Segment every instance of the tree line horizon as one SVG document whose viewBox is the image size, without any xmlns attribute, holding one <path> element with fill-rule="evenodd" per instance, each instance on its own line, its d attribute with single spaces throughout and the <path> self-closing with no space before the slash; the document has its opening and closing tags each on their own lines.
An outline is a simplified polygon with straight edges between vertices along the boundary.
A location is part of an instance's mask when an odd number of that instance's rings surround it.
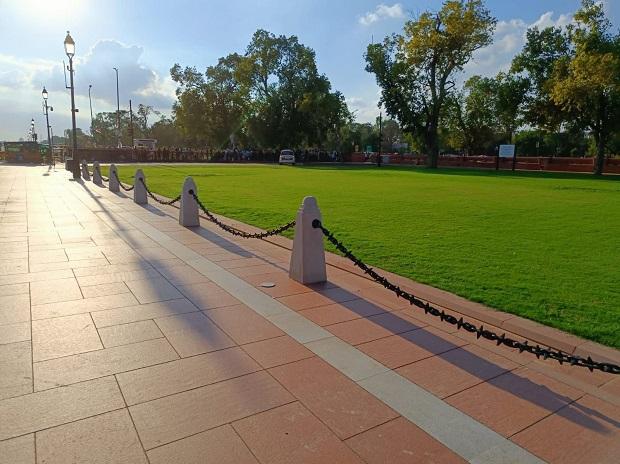
<svg viewBox="0 0 620 464">
<path fill-rule="evenodd" d="M 424 12 L 406 22 L 401 33 L 388 36 L 381 42 L 368 45 L 365 55 L 366 71 L 374 75 L 381 92 L 379 103 L 385 113 L 381 141 L 377 123 L 358 123 L 341 92 L 332 89 L 329 79 L 317 69 L 315 51 L 299 42 L 297 36 L 278 36 L 262 29 L 256 31 L 243 54 L 231 53 L 201 72 L 194 67 L 174 64 L 169 73 L 177 86 L 171 117 L 162 116 L 149 105 L 139 105 L 133 128 L 134 138 L 157 138 L 160 145 L 221 150 L 234 147 L 255 149 L 314 148 L 345 153 L 364 150 L 367 146 L 391 152 L 395 142 L 408 143 L 408 151 L 426 154 L 429 167 L 436 167 L 439 153 L 494 155 L 500 143 L 517 143 L 518 154 L 534 156 L 596 156 L 594 173 L 602 173 L 605 157 L 620 152 L 620 32 L 614 31 L 599 1 L 583 0 L 569 25 L 527 29 L 524 48 L 513 58 L 510 68 L 492 77 L 473 75 L 460 86 L 455 82 L 476 51 L 492 43 L 496 21 L 482 0 L 445 0 L 440 10 Z M 79 146 L 116 144 L 116 112 L 101 112 L 92 121 L 91 136 L 79 131 Z M 129 141 L 129 111 L 120 111 L 122 141 Z M 150 116 L 161 116 L 150 125 Z"/>
</svg>

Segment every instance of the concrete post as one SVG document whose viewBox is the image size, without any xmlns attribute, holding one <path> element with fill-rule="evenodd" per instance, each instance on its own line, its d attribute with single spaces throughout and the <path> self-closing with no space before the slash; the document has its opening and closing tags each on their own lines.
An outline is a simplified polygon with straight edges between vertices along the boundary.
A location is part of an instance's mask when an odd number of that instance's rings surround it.
<svg viewBox="0 0 620 464">
<path fill-rule="evenodd" d="M 85 180 L 90 181 L 90 175 L 88 169 L 88 165 L 86 161 L 84 160 L 82 160 L 82 178 Z"/>
<path fill-rule="evenodd" d="M 111 164 L 109 170 L 109 180 L 108 184 L 109 186 L 109 190 L 113 192 L 119 192 L 120 190 L 120 186 L 118 181 L 117 180 L 118 173 L 115 164 Z"/>
<path fill-rule="evenodd" d="M 144 180 L 146 182 L 144 174 L 142 170 L 138 169 L 135 174 L 134 179 L 134 202 L 138 204 L 148 204 L 148 199 L 146 190 L 145 183 L 141 182 L 140 179 Z"/>
<path fill-rule="evenodd" d="M 196 185 L 192 178 L 188 176 L 185 180 L 182 189 L 180 202 L 179 219 L 179 224 L 185 227 L 195 227 L 200 225 L 199 218 L 198 204 L 189 192 L 191 189 L 196 195 L 198 194 Z"/>
<path fill-rule="evenodd" d="M 94 161 L 93 164 L 93 183 L 99 186 L 103 186 L 103 180 L 100 173 L 100 165 L 98 161 Z"/>
<path fill-rule="evenodd" d="M 304 284 L 318 283 L 327 281 L 324 248 L 323 234 L 321 230 L 312 227 L 313 220 L 317 219 L 321 220 L 321 214 L 316 200 L 312 195 L 304 198 L 302 205 L 297 214 L 293 247 L 290 264 L 289 274 L 290 278 Z"/>
</svg>

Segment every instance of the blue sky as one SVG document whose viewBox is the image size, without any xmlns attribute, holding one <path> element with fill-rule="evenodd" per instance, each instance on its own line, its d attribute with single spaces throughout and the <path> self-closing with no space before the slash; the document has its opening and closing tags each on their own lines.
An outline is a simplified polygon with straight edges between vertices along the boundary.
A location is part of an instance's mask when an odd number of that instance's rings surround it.
<svg viewBox="0 0 620 464">
<path fill-rule="evenodd" d="M 372 37 L 377 41 L 394 32 L 400 32 L 406 20 L 427 9 L 439 9 L 442 0 L 403 0 L 399 2 L 370 0 L 204 0 L 149 1 L 91 0 L 0 0 L 0 140 L 14 140 L 25 135 L 33 116 L 40 135 L 44 132 L 45 123 L 41 110 L 41 89 L 44 84 L 50 93 L 49 102 L 55 107 L 50 122 L 57 135 L 70 126 L 69 95 L 65 88 L 62 68 L 64 36 L 69 29 L 76 42 L 76 85 L 79 127 L 89 129 L 88 85 L 92 84 L 93 108 L 95 112 L 115 110 L 116 104 L 114 65 L 119 68 L 121 107 L 126 109 L 130 97 L 135 106 L 143 102 L 168 113 L 174 98 L 174 86 L 169 77 L 169 69 L 175 63 L 194 66 L 201 70 L 215 63 L 218 57 L 234 52 L 243 52 L 255 30 L 261 27 L 277 34 L 297 35 L 301 42 L 315 50 L 320 71 L 329 77 L 334 88 L 343 92 L 359 121 L 371 121 L 377 113 L 378 89 L 371 74 L 365 73 L 363 54 Z M 524 32 L 532 25 L 566 24 L 579 5 L 579 0 L 487 0 L 487 5 L 498 21 L 494 45 L 478 52 L 474 61 L 467 66 L 463 76 L 474 74 L 492 75 L 509 65 L 511 58 L 522 48 Z M 616 25 L 620 22 L 620 0 L 606 0 L 605 5 L 609 16 Z"/>
</svg>

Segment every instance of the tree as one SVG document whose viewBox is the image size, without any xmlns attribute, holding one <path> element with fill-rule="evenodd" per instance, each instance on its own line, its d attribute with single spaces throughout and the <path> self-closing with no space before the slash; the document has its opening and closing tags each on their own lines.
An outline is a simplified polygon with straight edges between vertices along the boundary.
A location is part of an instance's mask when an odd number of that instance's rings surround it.
<svg viewBox="0 0 620 464">
<path fill-rule="evenodd" d="M 173 109 L 176 121 L 188 139 L 196 145 L 206 145 L 217 148 L 227 147 L 235 138 L 241 129 L 243 115 L 247 102 L 247 92 L 238 80 L 236 76 L 241 58 L 238 54 L 231 54 L 226 57 L 220 58 L 217 65 L 208 67 L 203 75 L 194 68 L 186 67 L 183 71 L 177 63 L 171 70 L 172 79 L 179 84 L 177 91 L 178 100 L 174 105 Z"/>
<path fill-rule="evenodd" d="M 351 118 L 343 96 L 340 92 L 332 92 L 330 83 L 327 77 L 318 73 L 314 51 L 299 42 L 297 37 L 276 36 L 264 30 L 257 30 L 254 35 L 238 68 L 237 78 L 247 90 L 251 100 L 246 118 L 249 136 L 260 146 L 271 147 L 320 146 L 332 132 L 336 133 Z"/>
<path fill-rule="evenodd" d="M 264 30 L 257 30 L 243 56 L 235 53 L 219 59 L 218 64 L 207 69 L 204 75 L 189 66 L 183 69 L 177 64 L 171 70 L 172 79 L 179 84 L 174 110 L 175 120 L 187 138 L 197 144 L 205 144 L 218 148 L 242 142 L 265 148 L 281 147 L 317 146 L 339 140 L 341 128 L 351 119 L 344 97 L 340 92 L 332 92 L 329 80 L 317 71 L 314 51 L 300 43 L 296 37 L 276 36 Z"/>
<path fill-rule="evenodd" d="M 495 113 L 499 127 L 508 143 L 512 143 L 514 133 L 521 124 L 522 105 L 524 104 L 526 95 L 530 85 L 528 79 L 512 74 L 501 72 L 495 77 L 493 84 L 494 95 L 492 111 Z"/>
<path fill-rule="evenodd" d="M 525 77 L 529 83 L 529 89 L 526 93 L 524 102 L 525 106 L 524 113 L 525 122 L 533 126 L 542 128 L 551 132 L 558 132 L 563 122 L 571 119 L 564 108 L 556 103 L 551 95 L 550 79 L 558 62 L 570 54 L 570 45 L 568 36 L 561 28 L 551 27 L 540 30 L 536 27 L 528 29 L 526 43 L 522 51 L 512 60 L 511 73 L 519 74 Z"/>
<path fill-rule="evenodd" d="M 91 130 L 93 141 L 99 146 L 117 146 L 117 113 L 115 112 L 107 112 L 97 113 L 91 124 Z M 129 112 L 125 110 L 120 110 L 121 139 L 121 143 L 126 146 L 134 145 L 129 130 L 131 122 Z M 141 129 L 134 127 L 134 137 L 139 138 L 143 135 Z"/>
<path fill-rule="evenodd" d="M 446 103 L 454 86 L 453 78 L 470 59 L 474 51 L 490 44 L 496 21 L 485 7 L 482 0 L 446 0 L 439 12 L 424 12 L 415 20 L 407 22 L 404 27 L 404 34 L 387 37 L 382 44 L 369 44 L 365 58 L 367 63 L 366 70 L 375 74 L 377 82 L 381 89 L 381 101 L 390 116 L 396 119 L 404 130 L 411 132 L 423 139 L 430 166 L 436 168 L 439 151 L 438 129 Z"/>
<path fill-rule="evenodd" d="M 138 127 L 141 132 L 143 136 L 149 135 L 149 128 L 148 119 L 151 114 L 159 116 L 161 114 L 158 110 L 154 110 L 152 106 L 148 105 L 139 104 L 137 112 L 137 119 L 136 117 Z"/>
<path fill-rule="evenodd" d="M 76 136 L 77 146 L 80 148 L 84 148 L 93 147 L 94 143 L 93 138 L 89 135 L 83 132 L 82 128 L 76 128 Z M 73 141 L 72 134 L 72 129 L 66 129 L 67 138 L 69 141 Z"/>
<path fill-rule="evenodd" d="M 620 124 L 620 34 L 612 35 L 609 31 L 612 25 L 605 16 L 602 4 L 591 0 L 582 0 L 582 7 L 574 16 L 576 24 L 569 27 L 569 35 L 574 47 L 574 53 L 569 57 L 564 57 L 557 62 L 550 80 L 551 96 L 556 104 L 578 115 L 579 120 L 590 129 L 596 143 L 596 159 L 594 174 L 602 175 L 607 144 L 611 134 Z"/>
<path fill-rule="evenodd" d="M 156 121 L 150 128 L 150 135 L 157 140 L 158 146 L 168 147 L 179 146 L 183 144 L 182 135 L 174 120 L 162 116 L 159 121 Z"/>
<path fill-rule="evenodd" d="M 474 76 L 467 80 L 461 91 L 455 92 L 451 95 L 446 111 L 445 120 L 448 131 L 447 140 L 450 145 L 464 149 L 470 155 L 484 154 L 489 151 L 489 146 L 494 146 L 498 124 L 497 115 L 494 108 L 497 100 L 497 87 L 495 79 L 478 76 Z"/>
</svg>

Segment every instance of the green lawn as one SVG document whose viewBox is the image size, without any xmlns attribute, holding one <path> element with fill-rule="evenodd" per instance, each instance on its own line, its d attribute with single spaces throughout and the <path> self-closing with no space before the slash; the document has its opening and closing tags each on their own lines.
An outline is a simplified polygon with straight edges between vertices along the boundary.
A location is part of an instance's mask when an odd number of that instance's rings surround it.
<svg viewBox="0 0 620 464">
<path fill-rule="evenodd" d="M 366 262 L 505 311 L 526 317 L 620 349 L 620 178 L 595 179 L 587 175 L 413 169 L 393 167 L 322 167 L 153 165 L 144 167 L 148 185 L 156 192 L 171 197 L 176 197 L 185 176 L 192 175 L 197 183 L 201 200 L 215 212 L 265 228 L 270 228 L 291 220 L 305 195 L 316 195 L 322 211 L 324 224 Z M 120 178 L 130 183 L 136 166 L 121 166 Z"/>
</svg>

